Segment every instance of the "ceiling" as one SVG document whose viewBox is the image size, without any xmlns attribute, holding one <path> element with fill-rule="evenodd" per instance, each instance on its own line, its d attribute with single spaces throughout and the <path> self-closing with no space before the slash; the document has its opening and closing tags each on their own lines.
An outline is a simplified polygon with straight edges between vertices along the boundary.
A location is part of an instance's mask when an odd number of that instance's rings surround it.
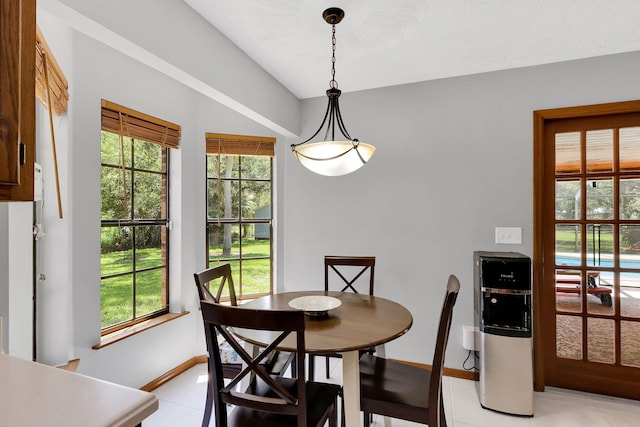
<svg viewBox="0 0 640 427">
<path fill-rule="evenodd" d="M 183 0 L 193 8 L 299 98 L 323 96 L 331 78 L 331 26 L 322 20 L 322 11 L 328 7 L 341 7 L 345 12 L 345 19 L 336 26 L 336 79 L 342 92 L 347 92 L 478 73 L 640 50 L 640 0 L 321 0 Z"/>
</svg>

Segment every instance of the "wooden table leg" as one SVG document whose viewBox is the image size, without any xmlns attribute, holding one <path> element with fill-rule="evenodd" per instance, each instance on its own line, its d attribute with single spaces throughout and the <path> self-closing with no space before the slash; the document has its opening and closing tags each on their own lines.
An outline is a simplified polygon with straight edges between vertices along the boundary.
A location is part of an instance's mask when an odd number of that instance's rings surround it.
<svg viewBox="0 0 640 427">
<path fill-rule="evenodd" d="M 350 352 L 342 353 L 343 377 L 343 388 L 345 411 L 346 427 L 357 427 L 360 423 L 360 405 L 359 351 L 352 351 Z"/>
</svg>

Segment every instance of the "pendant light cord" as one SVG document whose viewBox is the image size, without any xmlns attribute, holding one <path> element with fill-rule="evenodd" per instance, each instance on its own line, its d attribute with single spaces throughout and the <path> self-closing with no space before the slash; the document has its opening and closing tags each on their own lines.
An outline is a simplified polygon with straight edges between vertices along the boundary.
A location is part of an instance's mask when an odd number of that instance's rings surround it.
<svg viewBox="0 0 640 427">
<path fill-rule="evenodd" d="M 336 58 L 335 54 L 336 50 L 336 31 L 335 24 L 332 24 L 332 57 L 331 62 L 332 60 L 331 76 L 332 78 L 330 82 L 330 87 L 336 89 L 338 88 L 338 84 L 336 80 L 335 79 L 335 70 Z"/>
<path fill-rule="evenodd" d="M 331 140 L 335 140 L 335 126 L 336 116 L 338 119 L 338 126 L 340 130 L 345 138 L 352 140 L 345 128 L 338 106 L 338 99 L 341 93 L 341 92 L 338 88 L 338 83 L 335 79 L 335 68 L 336 58 L 335 54 L 336 50 L 336 23 L 332 24 L 332 41 L 331 74 L 330 87 L 327 93 L 329 100 L 322 122 L 319 127 L 313 135 L 304 141 L 291 145 L 293 151 L 295 151 L 295 147 L 305 144 L 309 142 L 318 135 L 325 126 L 327 119 L 329 119 L 329 123 L 325 132 L 325 140 L 329 140 L 329 136 L 331 133 Z M 353 145 L 357 148 L 357 144 Z"/>
</svg>

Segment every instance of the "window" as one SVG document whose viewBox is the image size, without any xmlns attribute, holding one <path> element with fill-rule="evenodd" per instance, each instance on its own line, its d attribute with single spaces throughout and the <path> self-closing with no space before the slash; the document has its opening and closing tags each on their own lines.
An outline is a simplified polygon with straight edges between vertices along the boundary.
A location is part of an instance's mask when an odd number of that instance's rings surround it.
<svg viewBox="0 0 640 427">
<path fill-rule="evenodd" d="M 103 335 L 168 312 L 169 290 L 169 231 L 169 147 L 177 147 L 180 130 L 179 126 L 159 120 L 103 100 L 101 143 L 101 326 Z M 178 132 L 177 139 L 169 136 L 169 126 Z M 151 125 L 158 126 L 154 131 Z"/>
<path fill-rule="evenodd" d="M 275 138 L 250 137 L 207 133 L 206 137 L 207 149 L 207 266 L 229 262 L 231 266 L 237 295 L 239 299 L 272 293 L 272 160 L 274 153 Z"/>
</svg>

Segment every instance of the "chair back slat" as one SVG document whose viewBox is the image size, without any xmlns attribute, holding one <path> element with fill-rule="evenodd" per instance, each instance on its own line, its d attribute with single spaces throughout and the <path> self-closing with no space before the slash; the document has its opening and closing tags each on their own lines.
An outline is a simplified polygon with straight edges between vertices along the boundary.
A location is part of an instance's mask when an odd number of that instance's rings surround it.
<svg viewBox="0 0 640 427">
<path fill-rule="evenodd" d="M 351 291 L 355 293 L 359 293 L 355 284 L 367 271 L 369 272 L 368 293 L 374 295 L 374 286 L 375 256 L 325 256 L 324 260 L 325 264 L 325 291 L 329 291 L 331 282 L 330 277 L 330 271 L 334 271 L 341 280 L 339 290 L 343 292 L 347 291 Z M 352 269 L 348 270 L 349 276 L 346 275 L 347 271 L 344 267 L 363 267 L 360 269 Z M 364 283 L 364 280 L 359 281 Z"/>
<path fill-rule="evenodd" d="M 275 392 L 291 404 L 295 399 L 278 385 L 273 380 L 264 363 L 270 356 L 270 352 L 288 336 L 290 332 L 282 332 L 273 342 L 257 355 L 253 357 L 247 353 L 243 344 L 234 335 L 230 333 L 226 327 L 218 325 L 215 328 L 224 340 L 231 345 L 246 365 L 221 391 L 229 393 L 240 383 L 243 378 L 252 374 L 258 375 L 273 388 Z"/>
</svg>

